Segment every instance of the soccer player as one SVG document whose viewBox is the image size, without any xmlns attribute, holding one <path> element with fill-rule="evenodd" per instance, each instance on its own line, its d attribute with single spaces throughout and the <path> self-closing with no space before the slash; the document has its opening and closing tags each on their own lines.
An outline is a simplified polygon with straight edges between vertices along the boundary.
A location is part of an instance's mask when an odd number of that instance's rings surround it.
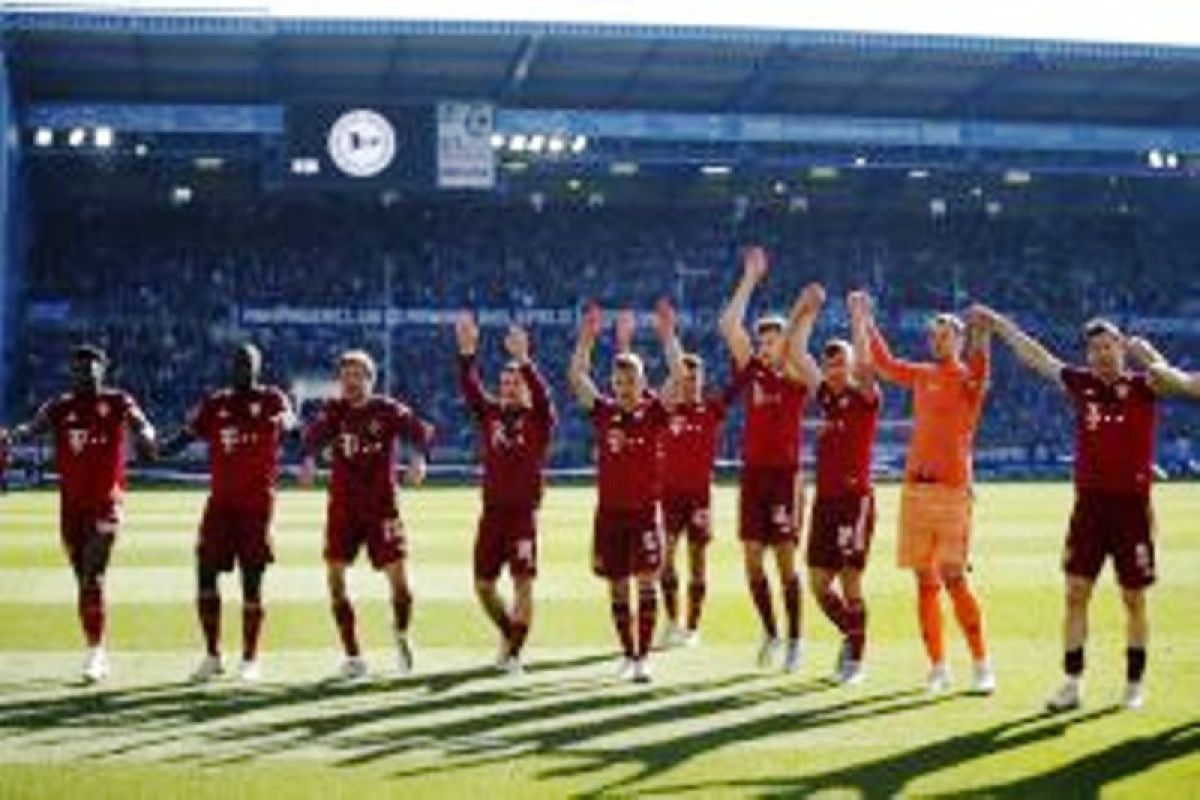
<svg viewBox="0 0 1200 800">
<path fill-rule="evenodd" d="M 1076 412 L 1075 478 L 1076 495 L 1065 546 L 1066 610 L 1064 629 L 1064 685 L 1046 702 L 1049 711 L 1065 711 L 1081 706 L 1089 605 L 1098 576 L 1107 558 L 1112 557 L 1126 612 L 1126 684 L 1122 704 L 1132 710 L 1145 703 L 1144 679 L 1149 631 L 1145 592 L 1156 581 L 1154 529 L 1151 495 L 1158 394 L 1164 388 L 1153 375 L 1134 373 L 1126 368 L 1127 341 L 1115 323 L 1098 318 L 1085 324 L 1086 367 L 1067 365 L 1017 326 L 1015 322 L 987 307 L 978 307 L 977 312 L 1012 349 L 1023 364 L 1063 389 Z M 1134 348 L 1135 352 L 1158 365 L 1156 372 L 1170 366 L 1142 339 Z"/>
<path fill-rule="evenodd" d="M 986 329 L 974 324 L 969 331 L 960 317 L 946 313 L 935 315 L 927 328 L 932 361 L 918 362 L 895 358 L 876 324 L 868 297 L 861 295 L 854 306 L 869 334 L 871 359 L 879 377 L 913 392 L 913 430 L 908 449 L 901 497 L 898 566 L 914 571 L 918 595 L 918 611 L 921 633 L 931 665 L 926 688 L 934 695 L 948 690 L 952 682 L 944 651 L 941 590 L 949 595 L 956 618 L 966 638 L 973 662 L 972 693 L 988 695 L 995 691 L 996 678 L 988 652 L 982 610 L 968 578 L 972 524 L 972 447 L 990 381 L 989 341 Z"/>
<path fill-rule="evenodd" d="M 265 569 L 274 560 L 271 533 L 282 434 L 297 427 L 296 417 L 283 390 L 261 384 L 262 354 L 253 344 L 243 344 L 234 350 L 231 361 L 231 386 L 211 393 L 191 412 L 185 428 L 161 446 L 162 458 L 181 452 L 198 439 L 208 447 L 212 486 L 200 526 L 197 547 L 197 612 L 206 652 L 191 679 L 205 683 L 224 673 L 220 648 L 221 604 L 218 575 L 240 567 L 242 595 L 242 658 L 238 677 L 250 683 L 262 679 L 257 647 L 263 622 L 262 586 Z"/>
<path fill-rule="evenodd" d="M 820 370 L 808 352 L 808 339 L 824 299 L 824 292 L 816 283 L 805 288 L 795 305 L 790 319 L 765 315 L 756 322 L 757 350 L 744 324 L 749 298 L 768 272 L 766 252 L 755 246 L 744 251 L 743 276 L 720 318 L 720 329 L 730 351 L 735 369 L 734 383 L 746 394 L 746 420 L 743 432 L 739 511 L 739 536 L 743 545 L 745 570 L 750 592 L 765 633 L 757 658 L 761 668 L 772 666 L 781 647 L 768 578 L 764 566 L 766 550 L 773 551 L 782 585 L 787 622 L 787 644 L 783 667 L 788 673 L 799 670 L 804 655 L 801 634 L 801 588 L 796 562 L 802 519 L 803 493 L 800 470 L 803 416 L 808 396 L 820 382 Z"/>
<path fill-rule="evenodd" d="M 85 683 L 95 683 L 107 677 L 110 668 L 105 648 L 106 611 L 103 582 L 121 522 L 125 489 L 126 429 L 132 430 L 140 454 L 145 458 L 154 458 L 157 446 L 155 432 L 131 394 L 104 385 L 108 361 L 106 354 L 96 346 L 85 344 L 73 349 L 70 362 L 72 389 L 43 405 L 29 423 L 15 427 L 10 436 L 14 442 L 49 433 L 54 437 L 56 463 L 60 478 L 60 531 L 65 550 L 77 580 L 79 616 L 87 647 L 82 676 Z"/>
<path fill-rule="evenodd" d="M 668 424 L 661 440 L 660 476 L 662 483 L 662 515 L 666 536 L 665 563 L 660 583 L 668 623 L 661 640 L 664 647 L 694 646 L 699 643 L 699 625 L 706 593 L 706 552 L 712 537 L 711 506 L 711 488 L 721 428 L 726 419 L 733 389 L 720 393 L 705 393 L 705 363 L 697 353 L 684 353 L 678 339 L 674 309 L 665 299 L 657 305 L 655 320 L 656 331 L 663 344 L 671 372 L 662 396 L 669 413 Z M 687 541 L 689 575 L 686 620 L 680 624 L 679 581 L 675 565 L 679 543 Z"/>
<path fill-rule="evenodd" d="M 348 681 L 364 678 L 369 671 L 357 638 L 354 610 L 346 586 L 346 571 L 364 546 L 374 569 L 384 572 L 390 585 L 399 673 L 410 674 L 415 663 L 409 632 L 413 600 L 406 569 L 406 536 L 399 512 L 395 480 L 397 443 L 404 441 L 411 448 L 406 480 L 414 487 L 423 483 L 434 428 L 399 401 L 374 393 L 376 370 L 372 357 L 362 350 L 350 350 L 338 358 L 339 397 L 326 401 L 317 419 L 304 432 L 305 461 L 300 476 L 302 485 L 311 485 L 315 475 L 317 453 L 328 445 L 332 461 L 324 550 L 333 615 L 346 656 L 337 674 Z"/>
<path fill-rule="evenodd" d="M 475 587 L 482 606 L 502 636 L 496 665 L 513 674 L 522 672 L 521 652 L 531 627 L 533 612 L 533 583 L 537 573 L 537 513 L 543 494 L 543 474 L 557 418 L 547 383 L 531 359 L 529 336 L 524 328 L 513 325 L 503 341 L 510 359 L 501 372 L 496 396 L 488 394 L 484 388 L 477 362 L 480 333 L 473 316 L 466 312 L 457 319 L 456 330 L 459 352 L 459 383 L 464 398 L 479 426 L 483 468 L 483 511 L 479 522 L 474 554 Z M 506 564 L 513 580 L 513 603 L 510 611 L 497 591 L 497 579 Z"/>
<path fill-rule="evenodd" d="M 588 413 L 596 433 L 598 502 L 593 533 L 593 572 L 609 583 L 612 614 L 623 652 L 618 676 L 643 684 L 652 679 L 648 658 L 657 615 L 656 583 L 663 563 L 663 540 L 657 512 L 658 492 L 657 465 L 660 438 L 667 423 L 667 412 L 660 399 L 647 391 L 643 362 L 632 352 L 617 353 L 612 367 L 612 397 L 600 394 L 590 375 L 591 357 L 602 322 L 601 311 L 593 306 L 584 313 L 569 370 L 569 382 L 581 407 Z M 638 586 L 637 625 L 635 633 L 630 614 L 630 583 L 633 578 Z"/>
<path fill-rule="evenodd" d="M 852 343 L 837 338 L 826 343 L 822 352 L 822 380 L 815 397 L 822 413 L 822 424 L 816 439 L 816 497 L 812 509 L 807 554 L 811 588 L 821 609 L 844 637 L 835 676 L 840 683 L 855 684 L 862 681 L 867 613 L 862 588 L 862 578 L 873 537 L 875 521 L 875 502 L 871 475 L 872 453 L 882 398 L 871 366 L 868 338 L 863 314 L 852 309 L 863 301 L 861 295 L 851 294 L 847 301 L 851 309 Z M 840 585 L 840 592 L 834 588 L 835 578 Z"/>
</svg>

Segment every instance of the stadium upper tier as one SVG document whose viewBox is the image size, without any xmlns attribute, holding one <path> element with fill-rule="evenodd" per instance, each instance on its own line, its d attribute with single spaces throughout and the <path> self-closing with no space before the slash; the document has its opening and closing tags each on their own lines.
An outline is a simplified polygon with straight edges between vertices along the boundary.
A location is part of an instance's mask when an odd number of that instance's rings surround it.
<svg viewBox="0 0 1200 800">
<path fill-rule="evenodd" d="M 1199 123 L 1200 48 L 1168 45 L 723 27 L 557 23 L 339 19 L 276 19 L 251 15 L 172 16 L 103 14 L 49 14 L 15 11 L 1 17 L 19 101 L 276 103 L 319 102 L 412 103 L 451 98 L 488 99 L 509 107 L 657 109 L 679 111 L 748 112 L 967 119 L 1080 121 L 1152 125 L 1185 125 Z"/>
</svg>

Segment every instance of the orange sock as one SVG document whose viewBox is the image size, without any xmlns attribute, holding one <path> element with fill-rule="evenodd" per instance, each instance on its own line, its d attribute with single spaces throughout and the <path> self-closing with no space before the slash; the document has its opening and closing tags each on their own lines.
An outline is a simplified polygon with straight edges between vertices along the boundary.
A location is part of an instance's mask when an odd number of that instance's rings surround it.
<svg viewBox="0 0 1200 800">
<path fill-rule="evenodd" d="M 944 662 L 944 644 L 941 608 L 938 585 L 919 585 L 918 598 L 918 610 L 921 633 L 928 656 L 932 664 L 940 664 Z"/>
<path fill-rule="evenodd" d="M 978 601 L 965 578 L 947 583 L 947 590 L 951 598 L 956 618 L 967 640 L 970 651 L 975 662 L 986 659 L 987 653 L 982 614 Z"/>
</svg>

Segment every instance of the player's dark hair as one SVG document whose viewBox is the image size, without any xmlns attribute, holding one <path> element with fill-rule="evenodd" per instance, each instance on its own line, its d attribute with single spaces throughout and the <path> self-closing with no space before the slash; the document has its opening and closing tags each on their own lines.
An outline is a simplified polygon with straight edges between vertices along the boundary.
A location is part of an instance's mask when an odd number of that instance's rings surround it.
<svg viewBox="0 0 1200 800">
<path fill-rule="evenodd" d="M 703 359 L 699 354 L 693 353 L 687 353 L 682 356 L 681 361 L 684 366 L 690 369 L 702 369 L 704 363 Z"/>
<path fill-rule="evenodd" d="M 824 358 L 831 358 L 843 353 L 848 356 L 852 353 L 852 345 L 844 339 L 831 339 L 825 343 L 822 353 Z"/>
<path fill-rule="evenodd" d="M 107 366 L 109 362 L 106 354 L 104 350 L 98 346 L 88 343 L 84 343 L 74 347 L 71 352 L 71 356 L 73 360 L 97 361 L 102 365 Z"/>
</svg>

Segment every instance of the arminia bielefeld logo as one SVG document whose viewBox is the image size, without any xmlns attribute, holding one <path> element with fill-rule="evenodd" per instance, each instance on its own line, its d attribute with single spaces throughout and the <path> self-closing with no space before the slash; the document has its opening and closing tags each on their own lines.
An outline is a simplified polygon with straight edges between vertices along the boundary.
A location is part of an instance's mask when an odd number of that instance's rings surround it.
<svg viewBox="0 0 1200 800">
<path fill-rule="evenodd" d="M 328 138 L 328 149 L 334 164 L 346 175 L 359 178 L 373 177 L 386 169 L 394 159 L 396 151 L 396 140 L 394 128 L 383 115 L 368 109 L 357 109 L 348 112 L 339 117 L 332 126 Z"/>
</svg>

